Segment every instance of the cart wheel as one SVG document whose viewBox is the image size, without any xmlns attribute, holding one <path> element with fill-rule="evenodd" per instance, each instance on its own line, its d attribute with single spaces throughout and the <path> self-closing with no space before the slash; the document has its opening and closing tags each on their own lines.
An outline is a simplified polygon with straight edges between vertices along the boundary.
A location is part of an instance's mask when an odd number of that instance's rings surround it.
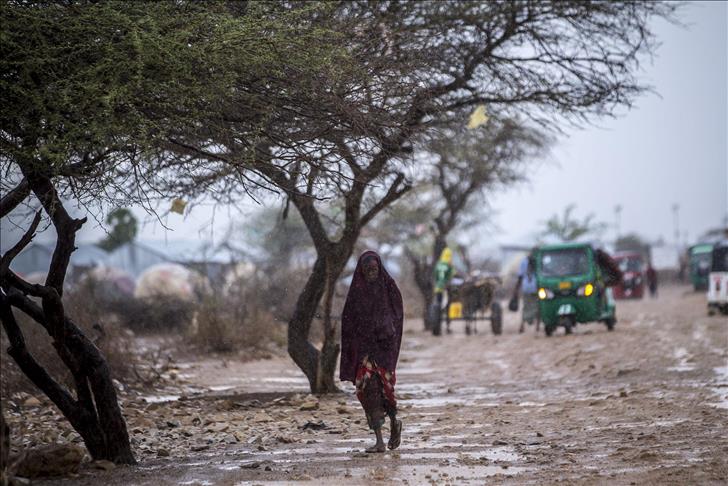
<svg viewBox="0 0 728 486">
<path fill-rule="evenodd" d="M 492 331 L 494 335 L 501 335 L 502 331 L 502 308 L 498 302 L 494 302 L 491 306 L 491 325 Z"/>
<path fill-rule="evenodd" d="M 433 330 L 439 317 L 437 316 L 442 312 L 437 302 L 433 302 L 428 309 L 426 317 L 425 329 L 429 331 Z"/>
<path fill-rule="evenodd" d="M 434 336 L 440 336 L 442 333 L 442 329 L 441 322 L 436 322 L 434 326 L 433 327 L 432 332 Z"/>
<path fill-rule="evenodd" d="M 432 328 L 432 332 L 434 336 L 440 336 L 442 333 L 442 319 L 440 315 L 433 320 Z"/>
<path fill-rule="evenodd" d="M 555 326 L 548 325 L 544 325 L 544 328 L 546 336 L 548 337 L 552 336 L 553 332 L 554 332 Z"/>
</svg>

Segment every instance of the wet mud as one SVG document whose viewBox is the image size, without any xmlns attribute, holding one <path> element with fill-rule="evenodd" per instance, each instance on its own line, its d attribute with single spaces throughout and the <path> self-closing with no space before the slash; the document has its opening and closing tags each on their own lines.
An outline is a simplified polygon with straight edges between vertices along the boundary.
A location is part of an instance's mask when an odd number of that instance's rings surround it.
<svg viewBox="0 0 728 486">
<path fill-rule="evenodd" d="M 397 393 L 404 427 L 402 447 L 380 455 L 362 452 L 373 441 L 350 385 L 342 384 L 343 393 L 319 398 L 307 396 L 306 380 L 286 358 L 244 363 L 208 361 L 180 365 L 180 386 L 124 404 L 140 465 L 104 471 L 85 468 L 77 478 L 37 482 L 41 484 L 171 485 L 254 484 L 548 484 L 561 482 L 587 484 L 725 484 L 728 468 L 728 319 L 707 316 L 704 296 L 677 287 L 662 289 L 658 300 L 619 301 L 616 331 L 609 333 L 603 324 L 579 325 L 573 335 L 563 336 L 563 329 L 550 339 L 530 328 L 518 335 L 517 315 L 507 312 L 504 334 L 497 337 L 485 332 L 466 337 L 462 324 L 453 326 L 454 334 L 436 338 L 422 331 L 420 321 L 408 321 L 398 373 Z"/>
</svg>

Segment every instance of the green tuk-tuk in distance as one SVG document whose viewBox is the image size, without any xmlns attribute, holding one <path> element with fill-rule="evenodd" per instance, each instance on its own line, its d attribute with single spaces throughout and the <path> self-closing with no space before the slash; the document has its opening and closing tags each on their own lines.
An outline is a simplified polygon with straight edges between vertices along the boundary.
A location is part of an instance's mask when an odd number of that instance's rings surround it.
<svg viewBox="0 0 728 486">
<path fill-rule="evenodd" d="M 689 255 L 689 270 L 691 282 L 695 291 L 708 290 L 709 275 L 712 261 L 712 256 L 713 244 L 706 243 L 704 244 L 698 244 L 690 247 L 688 251 Z"/>
<path fill-rule="evenodd" d="M 580 243 L 566 243 L 542 246 L 534 250 L 540 314 L 547 337 L 551 335 L 558 326 L 564 327 L 566 334 L 570 334 L 576 324 L 599 321 L 605 323 L 609 331 L 613 330 L 616 321 L 615 304 L 608 286 L 618 283 L 622 276 L 615 262 L 610 263 L 604 260 L 611 260 L 605 253 L 594 249 L 590 244 Z M 609 273 L 607 266 L 615 267 Z"/>
</svg>

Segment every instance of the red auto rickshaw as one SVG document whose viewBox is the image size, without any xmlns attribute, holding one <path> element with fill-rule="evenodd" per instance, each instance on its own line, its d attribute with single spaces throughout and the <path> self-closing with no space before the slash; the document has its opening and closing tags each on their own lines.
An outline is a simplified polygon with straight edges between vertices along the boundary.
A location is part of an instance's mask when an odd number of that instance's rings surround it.
<svg viewBox="0 0 728 486">
<path fill-rule="evenodd" d="M 622 281 L 617 286 L 613 287 L 613 295 L 615 299 L 626 299 L 630 298 L 639 299 L 643 298 L 645 286 L 645 265 L 644 256 L 638 252 L 619 252 L 614 254 L 613 258 L 617 263 L 623 275 Z"/>
</svg>

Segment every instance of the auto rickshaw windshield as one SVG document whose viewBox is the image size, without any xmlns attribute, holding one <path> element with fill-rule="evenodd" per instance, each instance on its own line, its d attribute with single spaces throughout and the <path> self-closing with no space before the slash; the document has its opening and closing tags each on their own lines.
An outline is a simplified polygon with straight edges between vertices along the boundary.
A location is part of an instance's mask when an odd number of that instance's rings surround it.
<svg viewBox="0 0 728 486">
<path fill-rule="evenodd" d="M 692 255 L 691 267 L 692 266 L 694 272 L 706 272 L 710 270 L 711 264 L 711 253 L 703 253 L 703 254 Z"/>
<path fill-rule="evenodd" d="M 588 254 L 585 248 L 569 248 L 569 249 L 544 251 L 541 256 L 541 269 L 540 274 L 544 277 L 563 277 L 577 275 L 583 275 L 589 273 L 590 268 L 589 263 Z"/>
<path fill-rule="evenodd" d="M 625 258 L 618 261 L 619 269 L 623 272 L 642 272 L 642 261 L 637 258 Z"/>
</svg>

